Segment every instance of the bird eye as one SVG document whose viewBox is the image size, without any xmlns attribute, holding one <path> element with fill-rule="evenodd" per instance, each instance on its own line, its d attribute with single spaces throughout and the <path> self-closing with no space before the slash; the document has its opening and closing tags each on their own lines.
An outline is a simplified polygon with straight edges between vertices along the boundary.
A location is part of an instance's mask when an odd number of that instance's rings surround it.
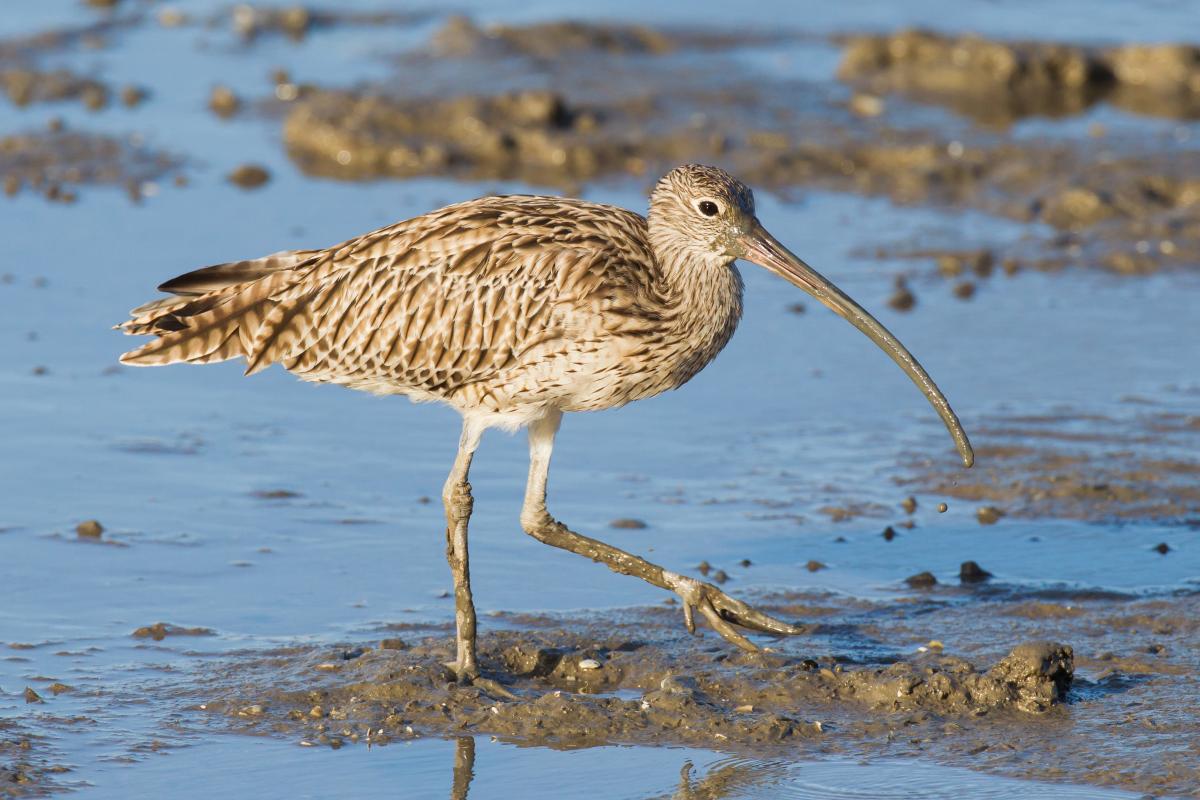
<svg viewBox="0 0 1200 800">
<path fill-rule="evenodd" d="M 715 202 L 708 200 L 703 200 L 698 205 L 698 209 L 703 215 L 711 217 L 717 215 L 719 208 Z"/>
</svg>

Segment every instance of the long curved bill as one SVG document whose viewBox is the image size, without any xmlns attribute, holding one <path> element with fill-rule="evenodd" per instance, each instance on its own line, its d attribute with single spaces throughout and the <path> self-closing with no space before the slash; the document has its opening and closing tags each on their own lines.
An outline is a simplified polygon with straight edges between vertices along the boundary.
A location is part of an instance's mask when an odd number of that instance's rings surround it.
<svg viewBox="0 0 1200 800">
<path fill-rule="evenodd" d="M 941 391 L 912 354 L 879 322 L 836 286 L 792 253 L 780 243 L 756 221 L 752 229 L 738 238 L 742 248 L 741 257 L 766 268 L 802 289 L 857 328 L 880 347 L 910 378 L 922 392 L 939 415 L 953 438 L 964 465 L 969 468 L 975 462 L 971 444 L 956 415 Z"/>
</svg>

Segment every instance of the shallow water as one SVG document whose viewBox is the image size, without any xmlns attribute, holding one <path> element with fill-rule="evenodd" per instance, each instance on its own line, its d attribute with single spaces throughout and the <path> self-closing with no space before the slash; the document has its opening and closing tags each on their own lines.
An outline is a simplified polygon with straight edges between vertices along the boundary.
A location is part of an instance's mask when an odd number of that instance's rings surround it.
<svg viewBox="0 0 1200 800">
<path fill-rule="evenodd" d="M 396 28 L 333 28 L 298 44 L 277 37 L 244 49 L 221 30 L 134 28 L 104 51 L 56 54 L 55 62 L 150 86 L 153 100 L 139 108 L 91 114 L 62 104 L 20 110 L 0 103 L 0 129 L 37 129 L 55 115 L 88 130 L 133 131 L 189 159 L 191 183 L 185 190 L 164 186 L 137 207 L 120 192 L 89 188 L 74 206 L 52 205 L 28 193 L 3 203 L 0 302 L 0 427 L 5 455 L 0 461 L 0 643 L 0 716 L 30 725 L 95 796 L 151 796 L 181 781 L 203 780 L 206 793 L 288 785 L 290 794 L 385 790 L 402 780 L 415 797 L 448 794 L 453 744 L 437 741 L 334 753 L 280 742 L 197 732 L 184 698 L 147 708 L 148 691 L 169 687 L 216 655 L 296 641 L 332 642 L 371 636 L 385 623 L 450 620 L 438 496 L 456 444 L 457 420 L 448 410 L 299 384 L 278 370 L 244 380 L 237 365 L 156 370 L 112 369 L 131 341 L 108 329 L 164 279 L 200 265 L 292 247 L 325 245 L 435 206 L 506 187 L 435 179 L 348 184 L 306 178 L 287 161 L 273 120 L 221 122 L 203 107 L 211 85 L 224 82 L 252 97 L 269 91 L 268 70 L 286 66 L 298 78 L 344 83 L 390 74 L 382 55 L 422 42 L 439 18 Z M 946 580 L 971 558 L 1006 584 L 1169 594 L 1200 583 L 1200 531 L 1151 521 L 1122 526 L 1070 520 L 1012 519 L 984 528 L 964 501 L 939 516 L 936 496 L 921 496 L 916 528 L 884 543 L 881 528 L 902 519 L 898 464 L 914 454 L 955 462 L 946 433 L 908 381 L 861 336 L 811 302 L 802 316 L 787 310 L 797 293 L 756 268 L 746 266 L 747 316 L 726 353 L 682 391 L 612 412 L 568 418 L 559 441 L 551 487 L 552 509 L 573 526 L 682 570 L 705 560 L 729 571 L 736 591 L 804 588 L 882 599 L 909 591 L 902 579 L 926 568 Z M 922 359 L 968 426 L 1004 414 L 1133 415 L 1146 408 L 1193 413 L 1200 388 L 1196 275 L 1176 274 L 1133 280 L 1083 273 L 993 278 L 968 304 L 952 299 L 944 282 L 914 278 L 922 306 L 905 316 L 885 307 L 893 273 L 909 265 L 854 255 L 919 234 L 946 243 L 1015 244 L 1027 228 L 980 214 L 895 207 L 885 201 L 812 191 L 793 204 L 761 196 L 760 217 L 778 236 L 872 310 Z M 474 465 L 473 575 L 486 632 L 489 611 L 588 611 L 661 602 L 661 592 L 530 540 L 516 524 L 527 457 L 522 438 L 491 433 Z M 552 786 L 555 775 L 589 785 L 621 772 L 620 796 L 669 795 L 685 759 L 707 775 L 726 764 L 714 753 L 614 748 L 567 754 L 480 742 L 474 798 Z M 777 784 L 735 796 L 868 796 L 881 787 L 901 787 L 908 797 L 1037 795 L 1032 785 L 924 764 L 800 763 L 754 769 Z M 1179 32 L 1184 5 L 1084 7 L 1062 2 L 1072 39 L 1170 38 Z M 793 23 L 807 33 L 942 22 L 942 3 L 823 6 Z M 979 3 L 955 6 L 960 27 L 1007 35 L 1068 35 L 1044 29 L 1044 6 Z M 618 4 L 606 17 L 713 25 L 744 20 L 737 8 Z M 0 36 L 89 18 L 75 1 L 6 8 Z M 837 56 L 828 44 L 813 43 L 814 66 L 795 67 L 746 52 L 746 64 L 829 80 Z M 133 629 L 159 621 L 210 628 L 216 635 L 155 643 L 130 638 Z M 584 9 L 538 2 L 502 14 L 489 5 L 479 18 L 510 21 L 583 15 Z M 221 176 L 243 160 L 267 165 L 274 177 L 261 191 L 237 192 Z M 589 186 L 588 198 L 642 209 L 643 185 Z M 879 513 L 832 524 L 821 507 L 876 503 Z M 73 526 L 91 517 L 105 524 L 104 543 L 78 541 Z M 41 689 L 49 676 L 77 688 L 56 698 Z M 608 530 L 617 516 L 643 519 L 645 530 Z M 38 686 L 46 705 L 25 705 L 23 686 Z M 185 8 L 200 15 L 224 4 L 198 1 Z M 1176 551 L 1166 559 L 1149 548 L 1162 540 Z M 267 500 L 254 494 L 275 489 L 298 496 Z M 803 567 L 812 558 L 829 566 L 813 574 Z M 169 756 L 147 750 L 161 740 Z"/>
<path fill-rule="evenodd" d="M 935 800 L 967 796 L 979 798 L 1135 798 L 1131 793 L 1005 779 L 957 769 L 900 761 L 860 763 L 845 761 L 787 762 L 729 758 L 703 751 L 677 748 L 612 747 L 560 752 L 547 761 L 544 752 L 480 739 L 469 746 L 473 755 L 471 770 L 455 769 L 456 755 L 461 763 L 464 743 L 428 740 L 382 748 L 336 751 L 312 749 L 299 752 L 296 746 L 265 740 L 248 749 L 241 738 L 217 737 L 206 742 L 153 758 L 135 768 L 117 766 L 103 769 L 92 786 L 78 796 L 89 798 L 167 795 L 185 800 L 222 794 L 236 796 L 285 796 L 300 799 L 381 793 L 413 798 L 465 797 L 454 793 L 468 774 L 471 800 L 519 796 L 535 800 L 587 795 L 614 799 L 716 797 L 743 800 L 782 798 L 801 800 L 886 796 Z M 204 785 L 181 785 L 180 774 L 204 774 Z M 680 773 L 686 769 L 689 783 L 682 783 Z M 683 793 L 685 784 L 695 793 Z"/>
</svg>

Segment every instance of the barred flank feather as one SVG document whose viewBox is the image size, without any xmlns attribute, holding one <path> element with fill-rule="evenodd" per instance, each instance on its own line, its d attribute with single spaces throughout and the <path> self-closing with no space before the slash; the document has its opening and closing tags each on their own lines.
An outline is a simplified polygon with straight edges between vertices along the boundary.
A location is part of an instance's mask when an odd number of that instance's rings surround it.
<svg viewBox="0 0 1200 800">
<path fill-rule="evenodd" d="M 681 384 L 724 345 L 740 310 L 740 285 L 733 270 L 717 269 L 714 283 L 670 281 L 652 250 L 646 219 L 629 211 L 579 200 L 528 196 L 482 197 L 397 223 L 320 251 L 296 251 L 196 270 L 166 282 L 159 288 L 175 295 L 139 306 L 120 327 L 125 333 L 158 337 L 120 359 L 129 364 L 211 363 L 243 356 L 250 375 L 278 363 L 304 380 L 337 383 L 382 394 L 403 393 L 420 400 L 443 400 L 462 410 L 506 411 L 526 407 L 578 410 L 616 406 Z M 664 349 L 651 358 L 643 355 L 650 333 Z M 692 306 L 681 292 L 698 291 L 699 302 Z"/>
</svg>

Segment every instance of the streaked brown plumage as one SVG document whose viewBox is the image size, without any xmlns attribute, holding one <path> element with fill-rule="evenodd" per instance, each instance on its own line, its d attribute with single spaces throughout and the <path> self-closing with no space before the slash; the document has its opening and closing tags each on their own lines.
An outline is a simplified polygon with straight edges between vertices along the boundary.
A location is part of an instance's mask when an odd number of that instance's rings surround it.
<svg viewBox="0 0 1200 800">
<path fill-rule="evenodd" d="M 323 250 L 297 251 L 196 270 L 159 287 L 174 295 L 136 308 L 121 330 L 157 337 L 121 358 L 128 364 L 208 363 L 243 357 L 249 375 L 277 363 L 303 379 L 451 405 L 465 418 L 458 458 L 444 492 L 448 524 L 448 556 L 455 575 L 458 604 L 458 674 L 475 677 L 475 618 L 467 567 L 466 532 L 471 503 L 467 472 L 483 429 L 530 426 L 531 470 L 522 522 L 530 534 L 681 594 L 689 630 L 696 607 L 722 635 L 746 649 L 754 646 L 730 624 L 782 635 L 800 630 L 768 617 L 715 589 L 573 532 L 551 519 L 545 508 L 545 485 L 552 443 L 562 412 L 607 409 L 679 387 L 710 362 L 730 339 L 742 312 L 742 281 L 733 262 L 738 256 L 754 259 L 817 297 L 877 341 L 924 391 L 952 431 L 969 466 L 970 447 L 947 403 L 913 357 L 865 312 L 772 239 L 756 220 L 751 191 L 719 169 L 688 164 L 664 176 L 653 193 L 648 218 L 614 207 L 574 199 L 528 196 L 484 197 L 406 220 Z"/>
</svg>

